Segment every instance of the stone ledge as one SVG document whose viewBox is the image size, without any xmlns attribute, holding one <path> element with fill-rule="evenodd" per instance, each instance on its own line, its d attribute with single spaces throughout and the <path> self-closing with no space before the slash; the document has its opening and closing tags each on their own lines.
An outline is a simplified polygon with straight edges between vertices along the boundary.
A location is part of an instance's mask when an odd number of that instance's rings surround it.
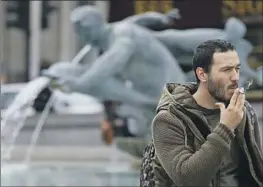
<svg viewBox="0 0 263 187">
<path fill-rule="evenodd" d="M 117 160 L 119 162 L 129 162 L 134 160 L 133 157 L 113 147 L 101 146 L 92 146 L 86 147 L 76 146 L 72 147 L 68 146 L 36 146 L 32 152 L 31 158 L 32 162 L 58 162 L 56 161 L 63 162 L 99 162 L 103 161 L 108 162 L 112 162 Z M 12 152 L 10 160 L 7 162 L 21 162 L 24 160 L 27 149 L 28 151 L 28 146 L 16 146 Z M 5 147 L 2 144 L 1 148 L 1 152 L 4 152 Z"/>
</svg>

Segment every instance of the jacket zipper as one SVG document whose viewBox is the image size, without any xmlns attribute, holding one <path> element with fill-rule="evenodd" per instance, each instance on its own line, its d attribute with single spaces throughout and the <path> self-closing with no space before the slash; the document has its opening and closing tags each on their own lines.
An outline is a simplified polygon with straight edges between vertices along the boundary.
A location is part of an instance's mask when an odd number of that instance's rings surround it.
<svg viewBox="0 0 263 187">
<path fill-rule="evenodd" d="M 216 174 L 215 173 L 215 178 L 211 180 L 214 180 L 214 182 L 212 182 L 214 187 L 220 187 L 220 171 L 221 173 L 220 168 Z M 202 119 L 206 124 L 207 128 L 208 126 L 209 132 L 210 134 L 212 131 L 212 129 L 210 125 L 209 126 L 207 120 L 204 116 L 200 115 Z M 205 138 L 204 140 L 203 135 L 202 137 L 203 141 L 201 142 L 202 144 L 205 143 Z"/>
<path fill-rule="evenodd" d="M 196 129 L 194 129 L 190 126 L 188 124 L 188 126 L 192 132 L 195 136 L 200 142 L 201 143 L 203 144 L 205 142 L 205 138 L 204 138 L 201 133 L 200 131 L 200 135 L 194 130 Z M 174 107 L 184 114 L 185 115 L 184 111 L 185 112 L 187 113 L 188 111 L 179 105 L 175 105 L 171 106 Z M 177 114 L 172 113 L 175 115 Z M 182 118 L 184 118 L 183 116 Z"/>
<path fill-rule="evenodd" d="M 220 187 L 220 172 L 221 174 L 220 167 L 219 169 L 215 176 L 215 187 Z M 211 134 L 212 130 L 211 126 L 206 124 Z M 201 116 L 203 120 L 207 123 L 208 123 L 206 118 L 202 116 Z"/>
<path fill-rule="evenodd" d="M 220 182 L 219 184 L 220 178 L 220 168 L 219 171 L 215 174 L 215 178 L 213 179 L 212 180 L 212 181 L 215 180 L 212 184 L 215 183 L 215 186 L 213 185 L 215 187 L 220 187 Z M 202 135 L 200 137 L 199 134 L 194 131 L 194 129 L 193 129 L 189 126 L 188 126 L 191 130 L 193 134 L 194 134 L 197 139 L 199 139 L 199 140 L 201 144 L 205 143 L 206 140 L 205 139 Z M 207 119 L 202 115 L 199 115 L 206 124 L 206 125 L 208 128 L 210 133 L 212 132 L 212 128 L 208 125 Z M 181 109 L 185 110 L 184 108 Z"/>
</svg>

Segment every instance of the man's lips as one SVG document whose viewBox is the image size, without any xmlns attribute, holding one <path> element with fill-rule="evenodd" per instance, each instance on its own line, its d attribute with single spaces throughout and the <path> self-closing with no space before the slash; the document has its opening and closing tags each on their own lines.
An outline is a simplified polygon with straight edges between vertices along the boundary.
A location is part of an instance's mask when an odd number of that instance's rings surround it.
<svg viewBox="0 0 263 187">
<path fill-rule="evenodd" d="M 238 85 L 235 85 L 227 87 L 230 89 L 234 89 L 238 88 Z"/>
</svg>

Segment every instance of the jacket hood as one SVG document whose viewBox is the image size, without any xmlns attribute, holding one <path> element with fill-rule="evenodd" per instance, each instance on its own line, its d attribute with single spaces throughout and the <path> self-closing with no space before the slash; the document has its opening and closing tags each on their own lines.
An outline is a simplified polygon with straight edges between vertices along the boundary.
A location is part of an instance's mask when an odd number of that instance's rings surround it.
<svg viewBox="0 0 263 187">
<path fill-rule="evenodd" d="M 166 85 L 159 101 L 159 103 L 157 107 L 157 112 L 161 109 L 167 109 L 170 104 L 179 105 L 180 105 L 186 109 L 198 109 L 198 106 L 195 100 L 192 95 L 195 93 L 198 87 L 199 86 L 195 83 L 190 82 L 190 83 L 183 84 L 171 83 L 166 84 Z"/>
</svg>

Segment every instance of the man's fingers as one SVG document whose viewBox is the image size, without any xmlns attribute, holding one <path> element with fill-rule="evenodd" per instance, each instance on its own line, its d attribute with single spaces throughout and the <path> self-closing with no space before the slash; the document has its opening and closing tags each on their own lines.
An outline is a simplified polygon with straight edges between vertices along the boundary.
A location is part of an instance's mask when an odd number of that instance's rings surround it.
<svg viewBox="0 0 263 187">
<path fill-rule="evenodd" d="M 234 93 L 230 101 L 230 102 L 229 106 L 234 107 L 235 107 L 237 99 L 240 93 L 240 89 L 238 88 L 237 88 Z"/>
<path fill-rule="evenodd" d="M 220 111 L 224 110 L 225 109 L 225 105 L 222 103 L 215 103 L 215 104 L 219 109 L 220 107 Z"/>
<path fill-rule="evenodd" d="M 245 94 L 241 93 L 238 97 L 236 105 L 236 108 L 239 109 L 243 110 L 245 99 Z"/>
</svg>

